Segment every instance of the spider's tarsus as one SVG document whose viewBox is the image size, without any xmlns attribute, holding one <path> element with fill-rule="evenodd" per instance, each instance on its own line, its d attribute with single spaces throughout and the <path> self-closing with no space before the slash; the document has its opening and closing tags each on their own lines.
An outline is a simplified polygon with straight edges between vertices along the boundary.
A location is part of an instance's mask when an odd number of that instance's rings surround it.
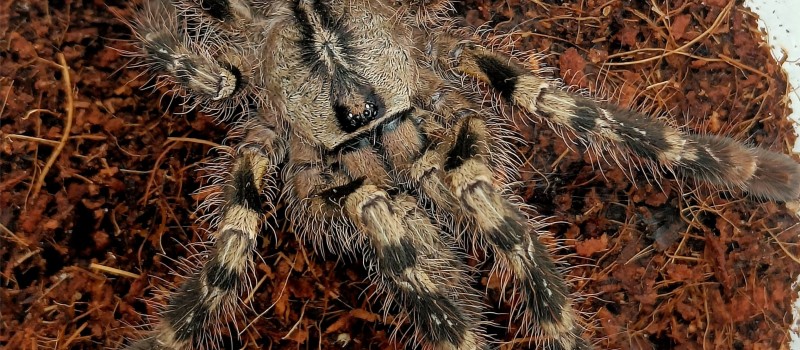
<svg viewBox="0 0 800 350">
<path fill-rule="evenodd" d="M 772 199 L 780 201 L 792 201 L 800 198 L 800 168 L 794 160 L 786 155 L 768 151 L 760 148 L 753 148 L 748 149 L 758 163 L 757 169 L 751 178 L 747 180 L 745 187 L 748 192 L 763 199 Z"/>
</svg>

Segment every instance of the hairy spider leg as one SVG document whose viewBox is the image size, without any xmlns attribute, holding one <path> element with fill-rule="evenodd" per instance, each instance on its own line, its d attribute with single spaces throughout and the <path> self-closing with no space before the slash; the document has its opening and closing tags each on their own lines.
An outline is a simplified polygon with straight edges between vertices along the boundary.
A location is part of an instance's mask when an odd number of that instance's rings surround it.
<svg viewBox="0 0 800 350">
<path fill-rule="evenodd" d="M 198 4 L 179 2 L 182 8 L 176 9 L 174 4 L 167 0 L 147 1 L 128 23 L 137 37 L 141 52 L 130 54 L 140 58 L 138 66 L 157 76 L 156 84 L 177 85 L 176 94 L 188 96 L 184 101 L 186 110 L 197 109 L 220 120 L 228 120 L 249 114 L 256 104 L 264 104 L 258 89 L 258 83 L 250 80 L 261 75 L 258 71 L 263 51 L 258 45 L 245 45 L 245 36 L 240 33 L 222 30 L 202 30 L 197 28 L 211 27 L 210 19 L 196 8 Z M 258 38 L 246 38 L 258 42 Z"/>
<path fill-rule="evenodd" d="M 453 126 L 449 128 L 439 125 L 431 117 L 413 116 L 395 126 L 398 134 L 384 133 L 383 145 L 405 144 L 406 155 L 390 158 L 401 173 L 407 173 L 411 186 L 418 185 L 424 196 L 440 209 L 449 213 L 458 221 L 465 222 L 469 232 L 476 232 L 472 237 L 495 254 L 497 266 L 506 282 L 510 279 L 523 297 L 519 299 L 520 313 L 528 325 L 533 324 L 543 337 L 541 344 L 557 349 L 587 349 L 591 347 L 580 337 L 581 331 L 571 304 L 568 288 L 547 249 L 536 237 L 533 228 L 515 204 L 502 196 L 493 184 L 495 176 L 487 164 L 491 147 L 494 143 L 483 118 L 458 94 L 445 92 L 438 95 L 444 102 L 433 112 L 444 117 L 442 121 Z M 416 139 L 426 139 L 432 147 L 424 148 L 423 143 L 408 142 Z"/>
<path fill-rule="evenodd" d="M 366 253 L 362 257 L 379 292 L 398 304 L 410 318 L 416 340 L 424 349 L 483 349 L 487 346 L 483 332 L 477 293 L 471 289 L 465 271 L 469 271 L 452 250 L 452 245 L 442 239 L 439 228 L 431 222 L 426 212 L 417 206 L 417 199 L 405 193 L 390 194 L 385 189 L 390 180 L 380 156 L 368 142 L 356 142 L 352 149 L 342 150 L 326 163 L 325 152 L 294 137 L 290 140 L 291 148 L 285 177 L 290 198 L 296 198 L 288 205 L 295 218 L 306 217 L 305 221 L 296 222 L 305 237 L 313 242 L 333 237 L 341 243 L 335 247 L 351 254 Z"/>
<path fill-rule="evenodd" d="M 217 324 L 233 314 L 238 306 L 239 296 L 250 289 L 247 276 L 251 272 L 257 239 L 264 219 L 262 204 L 265 187 L 274 185 L 268 181 L 277 175 L 276 163 L 280 163 L 283 151 L 274 129 L 256 118 L 247 123 L 247 134 L 237 149 L 228 178 L 220 185 L 224 186 L 220 220 L 212 237 L 213 245 L 200 269 L 192 274 L 169 299 L 168 303 L 160 314 L 158 324 L 149 336 L 130 345 L 127 349 L 190 349 L 201 346 L 212 337 Z M 276 191 L 265 191 L 270 194 Z M 271 202 L 274 198 L 266 198 Z"/>
<path fill-rule="evenodd" d="M 150 336 L 130 345 L 130 349 L 189 349 L 202 346 L 215 335 L 215 324 L 231 315 L 238 306 L 238 296 L 249 288 L 247 274 L 252 267 L 256 238 L 260 232 L 263 219 L 262 194 L 277 174 L 277 165 L 282 162 L 285 150 L 275 124 L 267 121 L 275 118 L 262 118 L 249 91 L 243 91 L 247 84 L 240 68 L 252 66 L 246 63 L 246 56 L 201 46 L 212 42 L 191 40 L 186 31 L 192 29 L 187 23 L 196 18 L 185 16 L 191 9 L 186 6 L 177 10 L 170 1 L 154 0 L 146 3 L 129 24 L 140 41 L 142 64 L 149 70 L 163 74 L 166 79 L 175 83 L 190 96 L 189 103 L 224 119 L 234 113 L 244 116 L 228 135 L 244 130 L 244 138 L 236 149 L 229 173 L 222 181 L 223 195 L 221 210 L 218 214 L 216 229 L 211 238 L 213 246 L 199 268 L 171 295 L 166 306 L 159 316 L 160 320 Z M 267 191 L 269 203 L 273 202 L 275 190 Z"/>
<path fill-rule="evenodd" d="M 728 190 L 742 190 L 758 198 L 781 201 L 788 201 L 800 198 L 800 165 L 786 155 L 744 145 L 730 138 L 714 135 L 688 134 L 648 115 L 601 102 L 558 88 L 548 81 L 535 75 L 512 59 L 466 40 L 460 40 L 453 36 L 442 35 L 432 38 L 434 59 L 451 66 L 456 71 L 473 77 L 491 86 L 505 99 L 524 108 L 558 130 L 566 131 L 568 135 L 585 145 L 592 145 L 596 149 L 609 150 L 616 156 L 621 156 L 625 163 L 635 158 L 649 167 L 652 172 L 662 171 L 678 173 Z"/>
</svg>

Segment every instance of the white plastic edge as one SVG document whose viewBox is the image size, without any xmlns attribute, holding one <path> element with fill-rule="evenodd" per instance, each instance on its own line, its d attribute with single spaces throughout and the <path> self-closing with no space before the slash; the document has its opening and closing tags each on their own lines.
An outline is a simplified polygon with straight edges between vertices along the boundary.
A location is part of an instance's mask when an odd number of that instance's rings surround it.
<svg viewBox="0 0 800 350">
<path fill-rule="evenodd" d="M 793 89 L 789 95 L 793 111 L 789 118 L 795 121 L 795 130 L 800 130 L 800 89 L 800 22 L 797 18 L 797 14 L 800 13 L 800 1 L 794 0 L 745 0 L 745 5 L 760 16 L 760 28 L 766 32 L 774 56 L 779 60 L 786 56 L 786 62 L 782 67 L 787 73 L 789 82 Z M 792 285 L 793 290 L 798 290 L 792 309 L 793 320 L 790 330 L 790 350 L 800 350 L 800 275 L 794 277 L 796 282 Z M 800 141 L 794 145 L 794 153 L 800 153 Z"/>
</svg>

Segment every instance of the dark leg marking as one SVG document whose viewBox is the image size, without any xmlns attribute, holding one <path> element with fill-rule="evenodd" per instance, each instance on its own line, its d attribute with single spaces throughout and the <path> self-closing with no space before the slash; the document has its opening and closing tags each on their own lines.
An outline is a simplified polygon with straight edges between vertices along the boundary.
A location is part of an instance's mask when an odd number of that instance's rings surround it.
<svg viewBox="0 0 800 350">
<path fill-rule="evenodd" d="M 240 205 L 246 208 L 257 211 L 261 209 L 262 203 L 259 191 L 256 186 L 253 170 L 248 161 L 240 165 L 239 169 L 236 170 L 232 180 L 232 186 L 228 188 L 231 191 L 229 205 Z"/>
<path fill-rule="evenodd" d="M 475 62 L 479 69 L 483 71 L 492 86 L 499 91 L 500 95 L 509 99 L 516 90 L 517 78 L 525 73 L 520 67 L 500 61 L 498 58 L 490 55 L 480 55 L 475 58 Z"/>
<path fill-rule="evenodd" d="M 243 75 L 239 68 L 227 62 L 219 62 L 220 66 L 230 72 L 236 80 L 234 84 L 234 90 L 230 93 L 231 97 L 241 91 L 243 87 L 247 85 L 248 82 Z M 222 90 L 222 82 L 224 81 L 220 80 L 218 85 L 217 90 L 218 91 Z"/>
<path fill-rule="evenodd" d="M 504 216 L 502 225 L 495 230 L 488 233 L 489 236 L 493 243 L 496 244 L 497 248 L 506 251 L 512 251 L 516 248 L 519 248 L 522 243 L 521 235 L 527 234 L 521 224 L 513 218 L 505 217 Z"/>
<path fill-rule="evenodd" d="M 514 212 L 509 216 L 505 217 L 501 230 L 509 230 L 501 234 L 495 233 L 495 243 L 498 249 L 516 254 L 515 250 L 523 250 L 522 255 L 526 261 L 524 265 L 534 265 L 524 269 L 523 276 L 518 282 L 528 285 L 524 288 L 530 292 L 524 294 L 529 305 L 533 305 L 533 310 L 537 315 L 536 320 L 540 323 L 559 323 L 562 318 L 561 312 L 564 305 L 567 305 L 567 288 L 545 246 L 535 237 L 531 236 L 523 224 L 525 220 L 516 208 L 508 207 L 509 211 Z"/>
<path fill-rule="evenodd" d="M 412 303 L 406 303 L 413 307 L 416 315 L 416 327 L 424 332 L 426 338 L 433 344 L 449 343 L 459 346 L 464 340 L 464 336 L 467 332 L 468 327 L 464 322 L 465 318 L 458 307 L 446 296 L 438 294 L 428 294 L 409 292 L 407 293 L 402 293 L 404 298 L 408 300 L 416 300 Z"/>
<path fill-rule="evenodd" d="M 195 274 L 181 286 L 179 290 L 170 298 L 169 305 L 163 315 L 164 319 L 171 327 L 174 330 L 175 338 L 180 341 L 190 340 L 194 336 L 203 333 L 207 324 L 210 319 L 210 310 L 204 299 L 204 295 L 201 283 L 199 279 L 199 274 Z"/>
<path fill-rule="evenodd" d="M 242 283 L 241 278 L 242 276 L 237 272 L 228 268 L 216 257 L 215 257 L 206 264 L 206 279 L 209 285 L 227 291 L 236 290 Z"/>
<path fill-rule="evenodd" d="M 467 160 L 476 156 L 478 152 L 477 146 L 478 136 L 470 130 L 469 125 L 470 119 L 464 119 L 458 134 L 452 148 L 447 152 L 444 168 L 445 172 L 459 167 Z"/>
<path fill-rule="evenodd" d="M 417 262 L 417 252 L 410 239 L 406 237 L 403 237 L 398 244 L 389 245 L 378 249 L 378 255 L 380 262 L 381 269 L 390 275 L 399 276 L 407 269 L 416 266 Z"/>
<path fill-rule="evenodd" d="M 342 205 L 345 198 L 354 192 L 364 184 L 364 178 L 360 178 L 352 181 L 344 185 L 340 186 L 332 187 L 323 191 L 318 194 L 323 198 L 329 203 L 336 205 Z"/>
<path fill-rule="evenodd" d="M 230 9 L 230 3 L 226 0 L 201 0 L 200 5 L 204 11 L 214 18 L 221 21 L 225 21 L 231 18 L 232 16 Z"/>
<path fill-rule="evenodd" d="M 581 98 L 575 98 L 576 108 L 570 113 L 575 117 L 571 121 L 571 126 L 580 134 L 586 134 L 584 133 L 595 131 L 596 123 L 597 120 L 600 116 L 598 112 L 596 104 Z"/>
<path fill-rule="evenodd" d="M 606 104 L 599 105 L 618 119 L 619 126 L 616 131 L 622 138 L 624 143 L 632 152 L 638 156 L 649 160 L 658 161 L 662 152 L 669 150 L 673 147 L 668 141 L 665 132 L 665 126 L 651 119 L 647 119 L 635 112 L 618 108 L 618 107 Z"/>
</svg>

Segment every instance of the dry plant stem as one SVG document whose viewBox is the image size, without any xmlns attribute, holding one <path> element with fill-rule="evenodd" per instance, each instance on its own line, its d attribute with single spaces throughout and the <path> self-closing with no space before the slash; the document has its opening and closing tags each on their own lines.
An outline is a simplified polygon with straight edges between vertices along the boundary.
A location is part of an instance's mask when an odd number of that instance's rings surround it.
<svg viewBox="0 0 800 350">
<path fill-rule="evenodd" d="M 790 252 L 785 243 L 778 239 L 777 235 L 770 230 L 765 228 L 765 231 L 767 231 L 779 246 L 786 256 L 788 257 L 796 263 L 800 264 L 800 257 L 795 255 Z M 798 226 L 798 224 L 796 224 L 791 227 L 780 233 L 782 233 L 792 229 Z"/>
<path fill-rule="evenodd" d="M 0 105 L 0 116 L 2 116 L 8 101 L 9 96 L 11 91 L 12 91 L 14 83 L 14 80 L 12 80 L 7 91 L 2 105 Z"/>
<path fill-rule="evenodd" d="M 29 247 L 33 244 L 28 242 L 27 242 L 21 238 L 12 231 L 2 224 L 0 224 L 0 232 L 2 232 L 8 235 L 8 237 L 24 247 Z"/>
<path fill-rule="evenodd" d="M 73 342 L 86 327 L 89 324 L 85 322 L 67 339 L 66 343 L 58 347 L 58 349 L 69 349 L 69 345 Z M 61 56 L 61 60 L 63 63 L 63 56 Z M 59 55 L 61 55 L 60 52 Z"/>
<path fill-rule="evenodd" d="M 50 169 L 53 165 L 63 149 L 69 137 L 73 121 L 74 108 L 74 104 L 72 92 L 72 87 L 69 70 L 64 57 L 62 53 L 57 53 L 57 57 L 63 74 L 63 85 L 67 101 L 65 105 L 66 113 L 66 118 L 63 132 L 59 143 L 55 148 L 46 163 L 32 189 L 32 197 L 33 199 L 37 198 L 39 192 Z"/>
<path fill-rule="evenodd" d="M 722 22 L 727 16 L 734 5 L 734 1 L 730 1 L 717 17 L 711 26 L 705 31 L 694 39 L 676 49 L 672 50 L 666 51 L 660 55 L 630 62 L 608 62 L 603 65 L 610 66 L 621 66 L 630 65 L 649 62 L 655 60 L 661 59 L 673 54 L 682 52 L 702 40 L 707 36 L 712 34 L 712 33 Z M 630 53 L 619 53 L 619 54 L 608 55 L 608 59 L 624 56 Z"/>
<path fill-rule="evenodd" d="M 25 135 L 10 134 L 4 136 L 10 139 L 18 139 L 20 140 L 36 142 L 42 144 L 50 146 L 58 146 L 60 143 L 56 141 L 49 140 Z"/>
<path fill-rule="evenodd" d="M 137 279 L 141 277 L 140 275 L 136 274 L 123 270 L 118 269 L 111 267 L 95 263 L 91 263 L 89 267 L 92 269 L 96 270 L 115 275 L 127 277 Z"/>
<path fill-rule="evenodd" d="M 223 146 L 219 144 L 211 141 L 194 138 L 182 137 L 168 137 L 167 139 L 168 141 L 177 142 L 185 142 L 201 144 L 206 145 L 213 147 L 223 147 Z M 224 146 L 226 148 L 230 150 L 230 146 Z"/>
<path fill-rule="evenodd" d="M 168 141 L 165 145 L 169 144 L 162 152 L 156 160 L 154 165 L 146 187 L 144 196 L 139 203 L 147 203 L 149 197 L 151 193 L 151 185 L 154 183 L 157 171 L 166 154 L 181 142 L 168 139 Z"/>
</svg>

